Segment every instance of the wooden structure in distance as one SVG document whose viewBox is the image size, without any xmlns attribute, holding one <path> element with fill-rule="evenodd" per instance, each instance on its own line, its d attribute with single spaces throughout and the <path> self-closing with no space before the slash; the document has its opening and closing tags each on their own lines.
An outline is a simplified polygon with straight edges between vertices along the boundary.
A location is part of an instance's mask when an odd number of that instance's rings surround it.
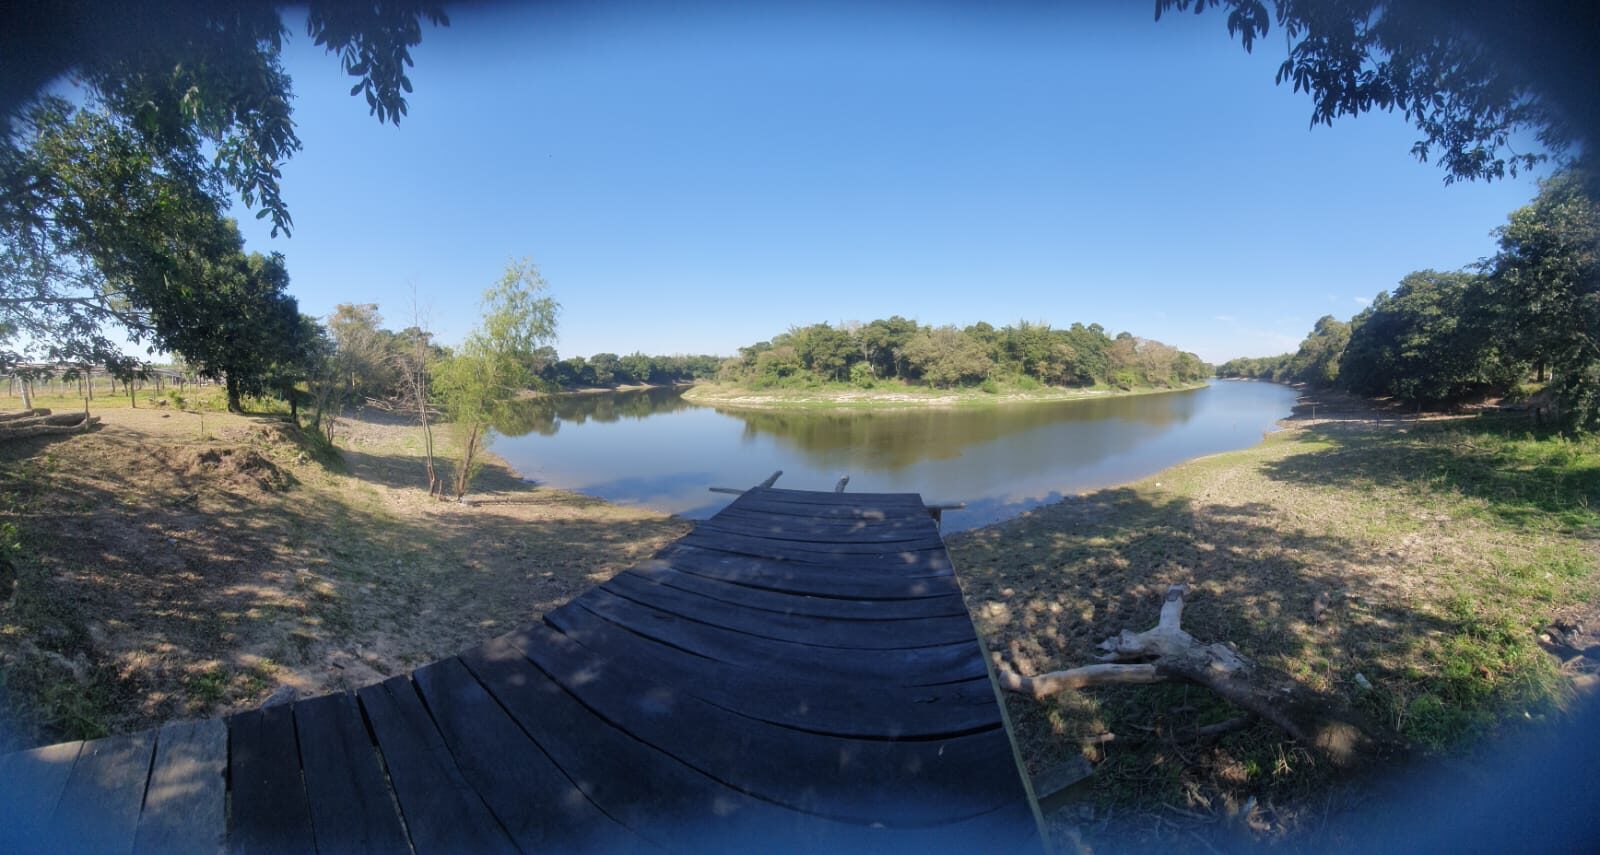
<svg viewBox="0 0 1600 855">
<path fill-rule="evenodd" d="M 381 684 L 204 722 L 0 756 L 0 852 L 267 852 L 1036 851 L 1041 847 L 1034 806 L 1016 760 L 990 674 L 935 523 L 918 495 L 786 491 L 754 487 L 664 551 L 521 629 Z"/>
</svg>

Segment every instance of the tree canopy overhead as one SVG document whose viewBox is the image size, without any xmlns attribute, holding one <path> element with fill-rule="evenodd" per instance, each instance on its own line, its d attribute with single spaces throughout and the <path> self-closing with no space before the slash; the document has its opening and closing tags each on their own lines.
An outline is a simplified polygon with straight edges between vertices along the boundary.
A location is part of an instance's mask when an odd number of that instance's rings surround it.
<svg viewBox="0 0 1600 855">
<path fill-rule="evenodd" d="M 1399 111 L 1424 134 L 1411 149 L 1420 160 L 1436 160 L 1446 171 L 1446 179 L 1495 179 L 1531 167 L 1545 156 L 1517 149 L 1516 135 L 1530 132 L 1557 157 L 1600 143 L 1600 27 L 1600 4 L 1586 0 L 1212 0 L 1156 0 L 1156 18 L 1169 10 L 1202 12 L 1209 8 L 1224 7 L 1228 31 L 1249 51 L 1276 25 L 1288 46 L 1276 79 L 1312 96 L 1314 124 L 1375 110 Z"/>
<path fill-rule="evenodd" d="M 6 130 L 50 82 L 65 76 L 79 83 L 118 120 L 137 132 L 151 148 L 179 154 L 217 186 L 231 186 L 262 218 L 271 217 L 275 233 L 289 231 L 293 224 L 278 186 L 281 165 L 301 147 L 291 115 L 291 81 L 281 65 L 281 49 L 288 34 L 280 12 L 287 4 L 270 0 L 66 0 L 62 2 L 4 4 L 0 14 L 0 130 Z M 422 21 L 442 26 L 449 24 L 441 4 L 424 0 L 385 0 L 369 3 L 310 0 L 305 26 L 314 43 L 337 55 L 345 72 L 356 80 L 350 94 L 364 96 L 370 112 L 380 120 L 397 123 L 406 112 L 411 48 L 420 42 Z"/>
</svg>

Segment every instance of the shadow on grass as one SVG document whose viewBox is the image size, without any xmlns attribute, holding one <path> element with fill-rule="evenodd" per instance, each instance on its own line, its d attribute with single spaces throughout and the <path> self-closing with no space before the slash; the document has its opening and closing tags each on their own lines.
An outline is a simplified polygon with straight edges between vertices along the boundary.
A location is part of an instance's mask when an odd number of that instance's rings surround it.
<svg viewBox="0 0 1600 855">
<path fill-rule="evenodd" d="M 13 596 L 0 604 L 0 678 L 10 704 L 11 733 L 0 733 L 0 750 L 145 728 L 173 718 L 205 716 L 258 702 L 280 682 L 298 683 L 305 694 L 373 682 L 516 627 L 652 553 L 686 526 L 674 521 L 606 513 L 564 494 L 536 491 L 503 471 L 485 470 L 484 489 L 516 489 L 502 510 L 420 501 L 412 508 L 390 506 L 353 479 L 316 477 L 281 493 L 197 476 L 175 462 L 194 446 L 108 431 L 86 437 L 41 437 L 0 446 L 0 523 L 16 526 L 18 547 L 3 556 L 13 570 Z M 367 469 L 392 468 L 397 486 L 421 486 L 406 470 L 411 462 L 379 460 Z"/>
<path fill-rule="evenodd" d="M 1462 419 L 1418 422 L 1383 430 L 1352 430 L 1340 425 L 1318 425 L 1307 430 L 1308 438 L 1329 443 L 1328 449 L 1291 456 L 1265 466 L 1264 472 L 1276 480 L 1317 485 L 1395 487 L 1429 493 L 1447 492 L 1484 501 L 1489 513 L 1512 526 L 1525 527 L 1554 523 L 1569 527 L 1593 525 L 1600 507 L 1600 443 L 1593 439 L 1569 439 L 1533 425 L 1523 416 L 1498 415 Z"/>
<path fill-rule="evenodd" d="M 948 538 L 969 608 L 988 645 L 1026 674 L 1096 662 L 1098 642 L 1124 629 L 1140 631 L 1155 624 L 1164 588 L 1179 581 L 1193 585 L 1183 627 L 1203 643 L 1233 641 L 1243 653 L 1335 701 L 1349 703 L 1383 739 L 1433 734 L 1445 746 L 1485 727 L 1521 701 L 1533 701 L 1547 686 L 1524 684 L 1516 668 L 1549 668 L 1529 638 L 1511 637 L 1471 612 L 1426 608 L 1401 585 L 1403 570 L 1375 546 L 1352 537 L 1308 532 L 1288 508 L 1258 501 L 1198 506 L 1190 500 L 1123 487 L 1038 509 L 1010 522 Z M 1239 713 L 1201 688 L 1165 686 L 1099 688 L 1040 702 L 1018 697 L 1007 698 L 1021 752 L 1035 775 L 1083 753 L 1098 766 L 1076 815 L 1056 822 L 1087 841 L 1106 834 L 1112 846 L 1156 846 L 1194 830 L 1210 834 L 1253 799 L 1268 836 L 1304 830 L 1333 803 L 1330 787 L 1339 777 L 1268 724 L 1259 724 L 1204 745 L 1184 735 Z M 1473 639 L 1474 651 L 1505 648 L 1528 654 L 1470 661 L 1448 645 L 1455 638 Z M 1467 673 L 1436 667 L 1441 654 Z M 1295 464 L 1292 456 L 1277 466 L 1280 473 Z M 1086 745 L 1110 732 L 1114 739 Z"/>
</svg>

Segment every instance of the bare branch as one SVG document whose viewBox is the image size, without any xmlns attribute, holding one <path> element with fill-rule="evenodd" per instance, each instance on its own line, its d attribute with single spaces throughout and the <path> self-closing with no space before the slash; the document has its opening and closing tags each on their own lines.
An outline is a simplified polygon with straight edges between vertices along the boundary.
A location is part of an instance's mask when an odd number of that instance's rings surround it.
<svg viewBox="0 0 1600 855">
<path fill-rule="evenodd" d="M 1101 685 L 1186 681 L 1209 689 L 1237 707 L 1269 721 L 1339 765 L 1349 764 L 1376 746 L 1361 728 L 1349 721 L 1339 701 L 1313 693 L 1286 676 L 1258 666 L 1228 643 L 1201 644 L 1180 627 L 1188 586 L 1172 584 L 1166 592 L 1157 626 L 1138 633 L 1125 630 L 1101 643 L 1103 664 L 1082 666 L 1031 677 L 1021 676 L 996 656 L 996 678 L 1001 688 L 1041 699 L 1066 691 Z M 1227 722 L 1227 730 L 1244 725 L 1237 722 Z"/>
</svg>

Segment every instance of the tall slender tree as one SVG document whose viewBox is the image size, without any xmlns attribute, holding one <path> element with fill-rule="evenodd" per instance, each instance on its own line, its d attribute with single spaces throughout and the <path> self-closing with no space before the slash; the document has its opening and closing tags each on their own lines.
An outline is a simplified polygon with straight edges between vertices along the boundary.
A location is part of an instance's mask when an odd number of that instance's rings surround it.
<svg viewBox="0 0 1600 855">
<path fill-rule="evenodd" d="M 541 348 L 549 344 L 555 336 L 559 306 L 547 293 L 548 286 L 531 260 L 511 261 L 499 282 L 484 293 L 480 325 L 451 357 L 441 362 L 434 382 L 456 437 L 456 457 L 450 491 L 458 501 L 464 496 L 481 465 L 489 430 L 515 396 L 533 382 L 529 364 Z"/>
</svg>

